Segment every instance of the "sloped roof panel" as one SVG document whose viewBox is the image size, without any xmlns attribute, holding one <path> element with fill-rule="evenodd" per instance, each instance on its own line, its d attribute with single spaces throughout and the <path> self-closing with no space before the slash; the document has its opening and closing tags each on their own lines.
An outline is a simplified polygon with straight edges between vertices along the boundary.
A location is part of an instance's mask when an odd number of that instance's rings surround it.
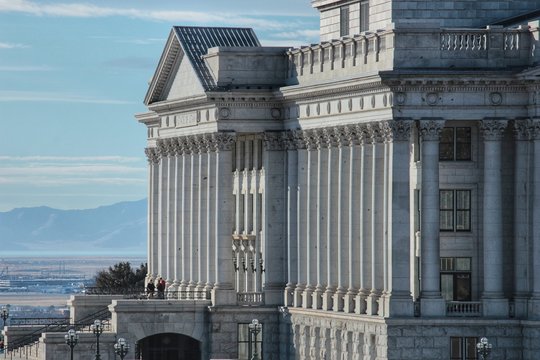
<svg viewBox="0 0 540 360">
<path fill-rule="evenodd" d="M 214 80 L 202 57 L 208 53 L 208 49 L 219 46 L 230 47 L 257 47 L 261 46 L 253 30 L 249 28 L 208 27 L 175 26 L 174 30 L 181 45 L 185 53 L 196 72 L 205 90 L 214 89 L 216 85 Z"/>
</svg>

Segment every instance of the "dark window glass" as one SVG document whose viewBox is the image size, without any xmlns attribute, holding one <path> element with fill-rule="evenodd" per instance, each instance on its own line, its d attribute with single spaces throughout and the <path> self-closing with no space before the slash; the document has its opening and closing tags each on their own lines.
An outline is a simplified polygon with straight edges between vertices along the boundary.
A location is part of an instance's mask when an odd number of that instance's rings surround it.
<svg viewBox="0 0 540 360">
<path fill-rule="evenodd" d="M 340 9 L 340 36 L 345 36 L 349 35 L 349 6 L 342 6 Z"/>
<path fill-rule="evenodd" d="M 250 334 L 249 324 L 241 323 L 238 326 L 238 360 L 250 360 L 253 353 L 254 347 L 256 347 L 258 359 L 263 359 L 262 352 L 262 335 L 263 329 L 257 334 L 256 339 L 251 332 Z M 250 349 L 252 353 L 250 355 Z"/>
<path fill-rule="evenodd" d="M 472 159 L 471 154 L 471 127 L 457 127 L 456 130 L 456 160 L 463 161 L 468 161 Z"/>
<path fill-rule="evenodd" d="M 441 132 L 440 140 L 439 157 L 439 161 L 469 161 L 472 159 L 471 140 L 471 127 L 446 127 Z"/>
<path fill-rule="evenodd" d="M 450 359 L 453 360 L 474 360 L 478 359 L 477 355 L 476 346 L 477 341 L 478 343 L 478 338 L 474 337 L 450 337 L 450 346 L 451 350 Z"/>
<path fill-rule="evenodd" d="M 470 231 L 471 229 L 471 194 L 470 190 L 456 190 L 456 231 Z"/>
<path fill-rule="evenodd" d="M 471 231 L 471 190 L 440 190 L 440 231 Z"/>
<path fill-rule="evenodd" d="M 364 32 L 369 30 L 369 1 L 361 1 L 360 4 L 360 32 Z"/>
<path fill-rule="evenodd" d="M 454 194 L 453 190 L 440 190 L 440 231 L 454 231 Z"/>
<path fill-rule="evenodd" d="M 439 161 L 449 161 L 454 160 L 454 128 L 443 128 L 440 135 L 439 154 Z"/>
</svg>

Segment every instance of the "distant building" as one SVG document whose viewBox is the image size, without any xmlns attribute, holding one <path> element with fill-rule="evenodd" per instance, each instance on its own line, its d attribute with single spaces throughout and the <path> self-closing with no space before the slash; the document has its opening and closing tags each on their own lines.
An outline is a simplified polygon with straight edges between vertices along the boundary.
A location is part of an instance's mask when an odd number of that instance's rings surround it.
<svg viewBox="0 0 540 360">
<path fill-rule="evenodd" d="M 294 49 L 262 47 L 251 29 L 200 27 L 173 27 L 145 99 L 149 112 L 136 116 L 148 129 L 149 190 L 148 281 L 163 277 L 167 284 L 167 300 L 114 300 L 111 305 L 113 333 L 136 343 L 143 359 L 248 359 L 248 325 L 255 317 L 263 324 L 255 345 L 262 359 L 477 359 L 475 344 L 484 335 L 494 344 L 490 359 L 535 359 L 540 351 L 540 42 L 538 1 L 482 0 L 444 1 L 357 1 L 313 0 L 321 15 L 321 43 Z M 74 297 L 72 315 L 110 299 Z"/>
</svg>

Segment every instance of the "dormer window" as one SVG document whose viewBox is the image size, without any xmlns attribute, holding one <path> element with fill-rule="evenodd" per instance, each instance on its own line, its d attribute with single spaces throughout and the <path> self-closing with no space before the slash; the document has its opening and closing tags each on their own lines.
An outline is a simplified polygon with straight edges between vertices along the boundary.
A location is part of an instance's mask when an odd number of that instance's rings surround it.
<svg viewBox="0 0 540 360">
<path fill-rule="evenodd" d="M 340 7 L 340 35 L 341 37 L 349 35 L 349 6 L 344 6 Z"/>
</svg>

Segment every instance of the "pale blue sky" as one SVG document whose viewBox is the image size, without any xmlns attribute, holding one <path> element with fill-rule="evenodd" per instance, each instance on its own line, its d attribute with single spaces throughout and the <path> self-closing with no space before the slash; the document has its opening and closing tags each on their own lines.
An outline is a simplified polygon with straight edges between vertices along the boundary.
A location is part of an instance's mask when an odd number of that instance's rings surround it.
<svg viewBox="0 0 540 360">
<path fill-rule="evenodd" d="M 295 46 L 318 42 L 318 15 L 307 0 L 130 0 L 47 1 L 43 0 L 0 0 L 0 212 L 17 207 L 38 206 L 44 205 L 61 209 L 90 208 L 126 200 L 136 200 L 146 197 L 145 127 L 134 120 L 133 114 L 145 111 L 142 101 L 172 25 L 227 26 L 253 27 L 263 45 Z"/>
</svg>

